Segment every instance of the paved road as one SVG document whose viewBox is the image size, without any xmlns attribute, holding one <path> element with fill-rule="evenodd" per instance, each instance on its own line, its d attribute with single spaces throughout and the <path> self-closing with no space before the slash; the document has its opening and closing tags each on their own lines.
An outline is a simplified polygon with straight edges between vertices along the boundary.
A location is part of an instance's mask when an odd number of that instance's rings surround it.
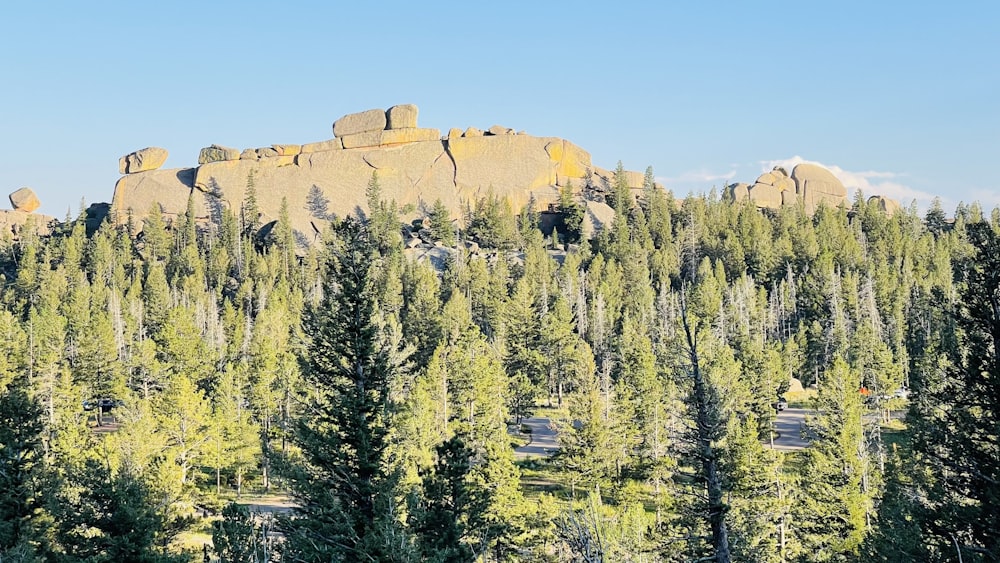
<svg viewBox="0 0 1000 563">
<path fill-rule="evenodd" d="M 531 442 L 524 446 L 515 449 L 515 459 L 525 459 L 531 457 L 548 457 L 554 454 L 560 448 L 557 438 L 557 434 L 554 428 L 552 428 L 550 419 L 546 418 L 537 418 L 533 417 L 522 420 L 522 424 L 531 428 Z"/>
<path fill-rule="evenodd" d="M 779 412 L 773 424 L 775 435 L 773 441 L 773 446 L 775 450 L 784 451 L 794 451 L 803 449 L 808 446 L 808 442 L 802 435 L 802 430 L 808 410 L 799 408 L 788 408 L 783 411 Z"/>
</svg>

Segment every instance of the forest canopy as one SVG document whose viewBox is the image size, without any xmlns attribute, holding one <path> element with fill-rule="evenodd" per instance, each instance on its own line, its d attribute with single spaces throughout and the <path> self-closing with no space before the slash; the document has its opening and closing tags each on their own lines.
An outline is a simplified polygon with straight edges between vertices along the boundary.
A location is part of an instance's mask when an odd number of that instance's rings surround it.
<svg viewBox="0 0 1000 563">
<path fill-rule="evenodd" d="M 169 221 L 154 208 L 141 226 L 109 220 L 89 234 L 84 214 L 44 238 L 30 235 L 0 243 L 0 561 L 732 561 L 1000 561 L 1000 449 L 996 430 L 1000 427 L 1000 215 L 962 204 L 948 220 L 937 202 L 922 217 L 913 206 L 888 216 L 858 193 L 852 205 L 806 213 L 797 205 L 770 211 L 707 194 L 678 199 L 651 183 L 638 193 L 614 192 L 615 219 L 591 240 L 581 240 L 582 202 L 568 190 L 561 194 L 555 230 L 542 234 L 536 209 L 515 210 L 493 194 L 469 205 L 467 217 L 450 217 L 443 205 L 428 206 L 427 230 L 445 261 L 436 263 L 404 245 L 401 209 L 382 198 L 373 177 L 367 217 L 334 218 L 321 243 L 305 247 L 288 224 L 287 212 L 262 232 L 257 209 L 223 210 L 213 223 L 199 223 L 193 212 Z M 806 446 L 785 451 L 772 447 L 778 401 L 805 412 L 799 432 Z M 538 457 L 514 452 L 532 438 L 521 431 L 526 420 L 547 420 L 558 446 Z M 265 495 L 287 498 L 287 510 L 261 516 L 246 508 Z"/>
</svg>

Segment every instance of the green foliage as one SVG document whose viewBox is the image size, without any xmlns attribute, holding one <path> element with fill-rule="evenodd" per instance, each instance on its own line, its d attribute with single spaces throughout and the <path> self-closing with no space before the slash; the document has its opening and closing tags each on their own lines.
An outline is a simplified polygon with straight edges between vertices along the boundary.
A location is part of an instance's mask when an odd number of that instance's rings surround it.
<svg viewBox="0 0 1000 563">
<path fill-rule="evenodd" d="M 20 547 L 27 547 L 37 540 L 33 524 L 44 502 L 43 427 L 41 406 L 33 400 L 20 388 L 11 388 L 0 391 L 0 491 L 4 491 L 0 498 L 0 554 Z"/>
<path fill-rule="evenodd" d="M 452 222 L 448 208 L 442 203 L 440 199 L 436 199 L 434 203 L 429 215 L 431 233 L 435 240 L 439 241 L 446 246 L 454 246 L 456 242 L 455 228 Z"/>
<path fill-rule="evenodd" d="M 577 201 L 572 184 L 568 181 L 566 186 L 560 188 L 559 201 L 559 209 L 562 214 L 563 228 L 565 238 L 567 243 L 574 243 L 580 241 L 582 234 L 582 225 L 584 216 L 586 209 L 584 205 Z"/>
<path fill-rule="evenodd" d="M 254 517 L 246 507 L 235 503 L 230 503 L 222 511 L 222 519 L 213 524 L 212 537 L 213 551 L 218 557 L 220 563 L 266 563 L 269 559 L 267 553 L 265 535 L 255 522 Z"/>
<path fill-rule="evenodd" d="M 677 201 L 647 173 L 635 204 L 623 169 L 617 170 L 609 198 L 619 213 L 594 241 L 564 255 L 545 249 L 534 201 L 516 217 L 506 202 L 490 193 L 469 211 L 467 234 L 493 253 L 454 252 L 442 272 L 402 251 L 398 206 L 384 200 L 373 175 L 365 218 L 343 220 L 324 249 L 299 247 L 286 204 L 264 240 L 250 240 L 256 219 L 252 178 L 238 214 L 222 209 L 208 230 L 196 223 L 193 209 L 169 223 L 156 206 L 145 219 L 141 237 L 107 223 L 89 237 L 81 222 L 0 247 L 0 389 L 30 401 L 5 420 L 1 462 L 31 468 L 1 476 L 27 485 L 3 485 L 3 559 L 100 559 L 113 550 L 125 559 L 170 557 L 192 507 L 259 488 L 269 493 L 291 492 L 302 508 L 282 524 L 289 556 L 309 560 L 543 560 L 590 556 L 613 560 L 694 560 L 711 557 L 734 560 L 931 560 L 996 558 L 995 354 L 996 230 L 977 205 L 959 207 L 953 225 L 936 204 L 923 222 L 912 207 L 888 217 L 858 194 L 851 209 L 822 208 L 810 217 L 797 205 L 770 213 L 708 195 Z M 818 409 L 807 426 L 808 449 L 782 455 L 769 450 L 776 395 L 798 384 L 818 384 Z M 546 401 L 561 447 L 554 457 L 515 463 L 508 431 Z M 257 557 L 241 550 L 257 536 L 245 514 L 232 512 L 217 544 L 234 560 Z M 568 229 L 583 208 L 568 186 L 559 195 Z M 84 411 L 83 399 L 117 398 L 111 412 Z M 310 194 L 311 214 L 329 216 L 321 189 Z M 893 396 L 900 386 L 911 390 L 905 429 L 897 418 L 908 401 Z M 438 204 L 431 222 L 443 226 L 451 220 Z"/>
<path fill-rule="evenodd" d="M 304 365 L 304 376 L 311 390 L 308 399 L 312 417 L 300 419 L 294 438 L 302 452 L 303 461 L 291 475 L 291 488 L 300 505 L 298 518 L 286 520 L 287 556 L 309 560 L 359 560 L 370 557 L 379 560 L 395 560 L 401 554 L 391 547 L 394 528 L 399 525 L 393 510 L 393 474 L 387 463 L 388 433 L 394 409 L 391 388 L 402 374 L 399 354 L 385 334 L 378 315 L 369 267 L 378 257 L 375 238 L 366 225 L 349 218 L 338 225 L 327 255 L 323 300 L 308 313 L 306 332 L 311 336 Z"/>
<path fill-rule="evenodd" d="M 477 200 L 473 209 L 467 221 L 467 236 L 476 241 L 483 247 L 505 250 L 514 248 L 519 243 L 519 235 L 516 220 L 508 201 L 495 195 L 491 189 L 487 193 L 485 197 Z"/>
<path fill-rule="evenodd" d="M 459 563 L 473 561 L 473 555 L 466 532 L 469 520 L 471 493 L 467 478 L 470 468 L 469 458 L 473 453 L 465 447 L 461 438 L 457 435 L 436 446 L 436 458 L 433 471 L 424 471 L 421 502 L 415 512 L 413 530 L 418 539 L 418 549 L 421 560 L 444 563 Z"/>
<path fill-rule="evenodd" d="M 56 536 L 62 553 L 55 560 L 97 562 L 133 561 L 153 563 L 188 560 L 185 556 L 170 555 L 164 548 L 177 527 L 185 522 L 167 523 L 165 515 L 161 511 L 150 487 L 127 469 L 114 473 L 106 466 L 92 459 L 60 494 L 57 507 L 53 509 L 57 524 Z"/>
</svg>

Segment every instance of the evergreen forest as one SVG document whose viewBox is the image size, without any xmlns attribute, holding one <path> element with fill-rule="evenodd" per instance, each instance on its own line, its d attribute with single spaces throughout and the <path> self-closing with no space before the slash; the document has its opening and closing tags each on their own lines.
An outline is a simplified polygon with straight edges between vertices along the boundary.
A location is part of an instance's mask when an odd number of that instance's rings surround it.
<svg viewBox="0 0 1000 563">
<path fill-rule="evenodd" d="M 95 226 L 84 212 L 43 238 L 28 230 L 0 247 L 0 562 L 588 562 L 1000 561 L 1000 212 L 962 204 L 948 216 L 937 201 L 923 214 L 914 205 L 888 216 L 858 193 L 851 206 L 763 210 L 710 193 L 679 198 L 656 187 L 649 170 L 645 189 L 629 190 L 623 176 L 603 198 L 617 214 L 589 240 L 582 237 L 585 202 L 569 187 L 553 209 L 556 229 L 544 234 L 535 205 L 519 210 L 492 194 L 469 204 L 464 217 L 453 217 L 439 201 L 422 220 L 446 257 L 440 262 L 420 258 L 403 244 L 408 210 L 382 199 L 376 176 L 367 187 L 369 212 L 359 217 L 333 217 L 323 239 L 307 246 L 289 224 L 287 204 L 276 221 L 263 226 L 250 180 L 243 207 L 200 222 L 194 212 L 168 219 L 155 206 L 141 223 L 115 216 Z M 776 448 L 775 423 L 785 405 L 805 413 L 794 431 L 803 448 Z M 534 456 L 520 453 L 538 439 L 538 419 L 554 434 L 555 447 Z"/>
</svg>

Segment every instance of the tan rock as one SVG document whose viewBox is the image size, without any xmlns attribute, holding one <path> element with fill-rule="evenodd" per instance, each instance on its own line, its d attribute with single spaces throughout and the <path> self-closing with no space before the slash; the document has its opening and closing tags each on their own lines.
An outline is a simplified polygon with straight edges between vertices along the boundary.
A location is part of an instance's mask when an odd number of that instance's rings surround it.
<svg viewBox="0 0 1000 563">
<path fill-rule="evenodd" d="M 888 215 L 893 215 L 900 209 L 900 205 L 898 201 L 884 196 L 871 196 L 868 201 L 869 205 L 874 204 L 878 206 L 879 210 Z"/>
<path fill-rule="evenodd" d="M 147 147 L 124 156 L 120 158 L 119 164 L 120 174 L 125 174 L 157 169 L 161 167 L 165 162 L 168 156 L 168 150 L 157 147 Z"/>
<path fill-rule="evenodd" d="M 768 172 L 765 172 L 758 177 L 755 184 L 760 184 L 773 185 L 777 182 L 777 177 L 773 174 Z"/>
<path fill-rule="evenodd" d="M 773 185 L 783 192 L 788 191 L 795 195 L 796 187 L 794 181 L 787 177 L 778 176 L 778 178 Z"/>
<path fill-rule="evenodd" d="M 563 186 L 567 185 L 567 181 L 578 180 L 577 185 L 582 186 L 592 166 L 590 153 L 568 141 L 558 139 L 547 144 L 544 149 L 552 161 L 556 162 L 557 185 Z"/>
<path fill-rule="evenodd" d="M 319 152 L 333 150 L 339 150 L 343 148 L 342 141 L 336 138 L 331 140 L 305 144 L 301 146 L 300 154 Z"/>
<path fill-rule="evenodd" d="M 475 191 L 482 196 L 491 188 L 497 193 L 507 194 L 514 209 L 519 209 L 526 204 L 534 191 L 539 208 L 550 202 L 554 203 L 558 197 L 548 202 L 548 194 L 542 192 L 539 188 L 555 186 L 557 182 L 556 173 L 561 164 L 552 159 L 545 149 L 546 145 L 558 139 L 507 135 L 501 136 L 466 137 L 450 140 L 448 144 L 449 151 L 456 164 L 455 182 L 460 187 Z"/>
<path fill-rule="evenodd" d="M 795 183 L 797 192 L 802 198 L 806 213 L 811 214 L 823 203 L 831 207 L 837 207 L 846 201 L 846 189 L 840 181 L 827 169 L 813 164 L 803 163 L 797 165 L 793 170 L 791 176 Z"/>
<path fill-rule="evenodd" d="M 125 222 L 131 212 L 136 223 L 140 223 L 154 205 L 158 205 L 168 218 L 177 217 L 185 212 L 188 198 L 191 194 L 196 169 L 162 169 L 123 176 L 116 185 L 112 205 L 112 209 L 120 221 Z M 196 213 L 203 218 L 208 216 L 206 209 L 204 196 L 199 192 L 195 192 Z M 234 161 L 256 166 L 257 161 Z"/>
<path fill-rule="evenodd" d="M 440 130 L 436 129 L 393 129 L 395 130 L 373 131 L 345 136 L 341 138 L 345 149 L 350 149 L 362 147 L 373 147 L 427 141 L 440 141 Z"/>
<path fill-rule="evenodd" d="M 386 111 L 387 123 L 386 128 L 391 130 L 400 129 L 413 129 L 418 127 L 418 109 L 416 105 L 410 104 L 397 105 L 390 108 Z"/>
<path fill-rule="evenodd" d="M 0 210 L 0 239 L 9 234 L 15 240 L 19 239 L 25 231 L 30 231 L 43 236 L 51 233 L 51 227 L 55 220 L 53 217 L 39 214 L 31 214 L 23 211 L 15 210 Z"/>
<path fill-rule="evenodd" d="M 257 149 L 249 149 L 249 148 L 242 151 L 240 155 L 240 160 L 258 160 L 259 158 L 258 154 Z"/>
<path fill-rule="evenodd" d="M 779 178 L 783 177 L 787 178 L 789 175 L 786 169 L 780 166 L 774 166 L 771 172 L 772 174 Z"/>
<path fill-rule="evenodd" d="M 40 202 L 36 194 L 29 187 L 23 187 L 9 194 L 9 199 L 14 210 L 30 213 L 36 210 L 40 207 Z"/>
<path fill-rule="evenodd" d="M 201 149 L 198 160 L 199 164 L 222 161 L 232 161 L 240 159 L 241 152 L 237 149 L 214 144 Z"/>
<path fill-rule="evenodd" d="M 750 187 L 748 192 L 750 200 L 754 202 L 759 207 L 773 209 L 777 209 L 781 207 L 782 203 L 782 192 L 774 186 L 766 184 L 755 184 Z"/>
<path fill-rule="evenodd" d="M 276 152 L 278 156 L 293 156 L 299 154 L 301 151 L 302 146 L 295 144 L 276 144 L 271 146 Z"/>
<path fill-rule="evenodd" d="M 735 183 L 727 186 L 726 191 L 727 195 L 735 202 L 740 202 L 749 198 L 748 184 L 744 183 Z"/>
<path fill-rule="evenodd" d="M 477 128 L 473 127 L 468 127 L 462 137 L 479 137 L 483 136 L 483 131 Z"/>
<path fill-rule="evenodd" d="M 281 154 L 275 148 L 271 147 L 265 147 L 256 149 L 256 153 L 259 158 L 267 158 L 279 156 Z"/>
<path fill-rule="evenodd" d="M 489 134 L 498 136 L 502 135 L 513 134 L 513 130 L 499 125 L 492 125 L 488 130 Z"/>
<path fill-rule="evenodd" d="M 184 214 L 189 195 L 194 194 L 197 216 L 206 220 L 221 217 L 221 208 L 240 209 L 249 176 L 253 172 L 258 203 L 265 223 L 277 219 L 283 197 L 287 202 L 293 229 L 308 240 L 315 241 L 331 215 L 343 216 L 367 209 L 365 190 L 373 172 L 377 171 L 384 198 L 421 210 L 439 198 L 455 217 L 461 217 L 466 206 L 490 192 L 508 200 L 514 210 L 519 212 L 533 197 L 539 209 L 558 201 L 560 185 L 572 184 L 579 191 L 586 186 L 593 168 L 589 153 L 563 139 L 515 135 L 459 137 L 456 131 L 443 142 L 437 129 L 395 129 L 370 132 L 307 145 L 300 154 L 271 156 L 260 159 L 210 161 L 193 170 L 158 170 L 126 175 L 117 183 L 113 207 L 123 223 L 132 209 L 135 224 L 139 225 L 155 202 L 169 218 Z M 637 187 L 641 186 L 642 174 L 629 172 L 625 177 Z M 321 211 L 315 206 L 317 191 L 328 202 Z M 354 146 L 361 141 L 378 144 L 372 147 Z M 340 149 L 342 142 L 353 148 Z"/>
<path fill-rule="evenodd" d="M 448 139 L 459 138 L 462 136 L 462 130 L 458 128 L 450 128 L 448 134 Z"/>
<path fill-rule="evenodd" d="M 362 112 L 345 115 L 333 123 L 333 133 L 335 137 L 343 137 L 349 135 L 371 131 L 377 131 L 386 129 L 386 112 L 380 109 L 373 109 Z"/>
<path fill-rule="evenodd" d="M 599 187 L 609 189 L 614 185 L 614 172 L 598 167 L 593 167 L 592 172 L 596 184 L 591 184 L 595 187 Z M 625 176 L 626 182 L 630 188 L 634 190 L 641 189 L 645 179 L 643 173 L 625 170 Z"/>
<path fill-rule="evenodd" d="M 781 193 L 782 202 L 782 206 L 790 206 L 795 205 L 798 201 L 799 197 L 794 190 L 782 190 Z"/>
<path fill-rule="evenodd" d="M 613 220 L 616 214 L 613 208 L 603 202 L 589 201 L 585 202 L 586 208 L 581 226 L 581 234 L 586 239 L 592 238 L 603 229 L 609 227 Z"/>
</svg>

